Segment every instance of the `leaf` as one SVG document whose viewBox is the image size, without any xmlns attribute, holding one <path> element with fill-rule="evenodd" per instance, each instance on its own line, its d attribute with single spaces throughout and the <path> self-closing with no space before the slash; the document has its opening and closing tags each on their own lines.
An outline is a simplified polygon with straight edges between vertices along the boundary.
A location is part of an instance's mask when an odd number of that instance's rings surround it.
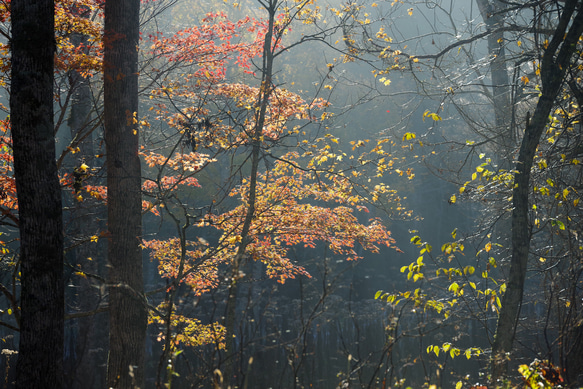
<svg viewBox="0 0 583 389">
<path fill-rule="evenodd" d="M 455 389 L 461 389 L 463 384 L 462 385 L 462 381 L 458 381 L 456 384 Z"/>
<path fill-rule="evenodd" d="M 457 232 L 457 228 L 454 228 L 454 229 L 451 233 L 452 238 L 455 239 L 456 239 Z"/>
<path fill-rule="evenodd" d="M 409 132 L 405 133 L 403 137 L 403 141 L 414 139 L 416 138 L 416 134 L 414 133 Z"/>
<path fill-rule="evenodd" d="M 490 251 L 492 247 L 492 243 L 490 242 L 488 242 L 485 246 L 485 250 L 486 252 L 490 252 Z"/>
<path fill-rule="evenodd" d="M 451 196 L 448 202 L 450 203 L 448 204 L 455 204 L 457 199 L 455 194 L 451 195 Z"/>
</svg>

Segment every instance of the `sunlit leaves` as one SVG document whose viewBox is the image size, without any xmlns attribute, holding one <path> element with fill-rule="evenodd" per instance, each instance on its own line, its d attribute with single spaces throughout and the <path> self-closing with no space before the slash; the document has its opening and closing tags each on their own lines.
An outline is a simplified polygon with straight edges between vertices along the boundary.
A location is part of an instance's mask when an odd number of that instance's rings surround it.
<svg viewBox="0 0 583 389">
<path fill-rule="evenodd" d="M 390 85 L 391 81 L 391 80 L 385 77 L 381 77 L 379 80 L 379 82 L 383 83 L 386 86 Z"/>
<path fill-rule="evenodd" d="M 294 165 L 298 155 L 289 154 L 281 159 L 270 173 L 260 175 L 257 190 L 256 215 L 250 230 L 251 241 L 247 249 L 251 258 L 266 263 L 268 275 L 282 282 L 299 274 L 307 274 L 302 267 L 294 264 L 287 256 L 288 250 L 296 245 L 312 248 L 319 244 L 326 244 L 331 251 L 350 260 L 360 258 L 356 244 L 371 252 L 378 252 L 380 244 L 391 248 L 395 242 L 378 219 L 371 219 L 366 225 L 359 222 L 352 207 L 358 208 L 363 199 L 354 192 L 348 180 L 340 176 L 316 176 L 314 172 L 299 169 Z M 209 220 L 212 225 L 224 231 L 222 241 L 226 248 L 219 255 L 226 261 L 236 253 L 237 241 L 230 240 L 233 234 L 238 235 L 245 214 L 248 191 L 248 182 L 246 181 L 232 192 L 230 196 L 242 198 L 242 205 L 221 215 L 211 215 Z M 310 203 L 313 201 L 327 203 L 326 207 Z"/>
<path fill-rule="evenodd" d="M 483 353 L 483 350 L 479 348 L 473 347 L 468 348 L 462 352 L 461 348 L 454 347 L 451 343 L 447 342 L 440 346 L 436 345 L 431 345 L 427 347 L 426 351 L 428 354 L 433 353 L 438 358 L 441 350 L 445 353 L 452 359 L 462 354 L 469 360 L 472 356 L 478 356 Z M 463 387 L 461 381 L 456 384 L 456 389 Z"/>
<path fill-rule="evenodd" d="M 158 315 L 157 312 L 164 312 L 168 308 L 166 303 L 161 303 L 155 312 L 151 312 L 149 318 L 149 324 L 165 325 L 169 326 L 171 339 L 170 344 L 174 347 L 180 345 L 185 346 L 198 347 L 207 344 L 217 345 L 219 349 L 225 349 L 225 341 L 226 331 L 225 327 L 218 323 L 204 324 L 198 319 L 186 316 L 175 312 L 176 308 L 173 309 L 174 311 L 171 316 L 170 323 L 166 323 L 166 319 Z M 157 337 L 158 341 L 164 340 L 167 332 L 161 330 Z"/>
<path fill-rule="evenodd" d="M 173 279 L 181 276 L 180 282 L 183 282 L 189 285 L 197 295 L 207 292 L 216 287 L 218 283 L 217 264 L 214 260 L 210 260 L 205 254 L 207 250 L 207 246 L 199 241 L 190 241 L 184 242 L 185 247 L 183 252 L 180 239 L 175 238 L 164 240 L 144 240 L 142 244 L 144 248 L 149 250 L 150 258 L 158 263 L 160 273 L 162 277 Z"/>
<path fill-rule="evenodd" d="M 439 115 L 428 110 L 426 110 L 423 114 L 422 118 L 424 122 L 425 120 L 425 118 L 429 118 L 435 121 L 441 121 L 442 119 Z"/>
</svg>

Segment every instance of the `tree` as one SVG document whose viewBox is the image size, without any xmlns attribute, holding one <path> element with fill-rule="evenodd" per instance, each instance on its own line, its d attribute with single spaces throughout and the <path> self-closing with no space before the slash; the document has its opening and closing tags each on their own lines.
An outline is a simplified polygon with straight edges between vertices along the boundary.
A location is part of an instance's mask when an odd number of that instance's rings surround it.
<svg viewBox="0 0 583 389">
<path fill-rule="evenodd" d="M 495 381 L 506 374 L 507 366 L 506 355 L 511 353 L 523 296 L 529 255 L 532 225 L 529 224 L 531 168 L 543 131 L 549 124 L 549 115 L 557 100 L 561 87 L 573 75 L 568 73 L 578 66 L 574 55 L 577 51 L 583 32 L 583 7 L 580 2 L 573 0 L 565 2 L 557 27 L 544 51 L 540 65 L 541 93 L 532 118 L 527 124 L 518 156 L 514 175 L 512 201 L 512 254 L 506 292 L 503 299 L 492 351 L 492 380 Z"/>
<path fill-rule="evenodd" d="M 55 145 L 53 119 L 53 68 L 55 47 L 54 20 L 54 0 L 35 1 L 16 0 L 11 3 L 12 31 L 12 63 L 10 104 L 11 108 L 11 126 L 14 162 L 14 172 L 18 201 L 21 259 L 20 342 L 16 373 L 16 388 L 61 388 L 63 383 L 64 301 L 63 268 L 63 230 L 61 204 L 61 193 L 55 155 Z"/>
<path fill-rule="evenodd" d="M 374 30 L 376 26 L 389 18 L 385 16 L 373 22 L 355 19 L 345 30 L 345 39 L 356 52 L 375 52 L 392 65 L 376 71 L 377 76 L 396 70 L 412 72 L 423 94 L 438 101 L 440 117 L 427 110 L 423 116 L 435 118 L 417 145 L 428 145 L 441 120 L 460 118 L 476 133 L 475 137 L 465 132 L 443 135 L 442 140 L 453 148 L 470 150 L 461 158 L 462 166 L 453 166 L 450 172 L 463 177 L 465 163 L 476 158 L 480 160 L 468 181 L 461 180 L 459 193 L 449 197 L 452 205 L 460 198 L 480 201 L 488 217 L 469 235 L 488 241 L 475 246 L 478 254 L 488 253 L 483 283 L 491 279 L 500 284 L 496 290 L 479 286 L 463 266 L 447 269 L 437 269 L 438 275 L 446 270 L 450 292 L 457 297 L 463 296 L 463 286 L 472 285 L 475 317 L 487 318 L 480 300 L 486 292 L 492 300 L 484 305 L 500 313 L 493 345 L 492 372 L 494 381 L 507 373 L 507 357 L 517 360 L 513 342 L 519 328 L 531 325 L 537 319 L 545 324 L 535 327 L 544 333 L 544 346 L 532 356 L 549 357 L 555 353 L 561 354 L 561 364 L 572 383 L 577 374 L 573 361 L 580 354 L 581 336 L 578 324 L 572 321 L 581 318 L 580 311 L 571 304 L 581 292 L 575 285 L 580 281 L 580 247 L 573 236 L 580 225 L 578 183 L 580 128 L 577 124 L 580 71 L 580 50 L 581 34 L 577 2 L 509 2 L 493 1 L 477 1 L 484 25 L 474 25 L 472 9 L 458 12 L 454 2 L 436 5 L 427 19 L 451 22 L 451 30 L 442 30 L 439 21 L 429 27 L 433 32 L 415 38 L 419 49 L 414 53 L 411 36 L 394 42 L 382 28 Z M 546 294 L 537 304 L 546 306 L 546 317 L 527 320 L 521 312 L 526 276 L 533 269 L 532 284 L 540 282 Z M 494 120 L 490 121 L 474 107 L 486 100 L 490 101 Z M 503 264 L 509 254 L 507 274 L 494 275 L 493 268 L 497 266 L 496 255 Z M 466 22 L 462 25 L 454 23 L 454 17 L 462 12 Z M 454 253 L 453 244 L 460 248 L 461 240 L 441 246 Z M 504 222 L 512 213 L 512 228 L 499 228 Z M 364 38 L 361 43 L 354 32 L 360 23 Z M 549 328 L 555 328 L 558 334 L 554 343 L 548 334 Z M 402 10 L 410 15 L 423 10 L 419 7 Z M 452 282 L 452 270 L 466 282 Z M 413 275 L 416 268 L 413 263 L 408 273 Z M 458 53 L 457 58 L 447 57 L 447 53 Z M 478 43 L 485 38 L 486 42 L 481 48 Z M 443 175 L 449 181 L 453 175 Z M 482 320 L 488 332 L 487 320 Z M 483 73 L 488 66 L 490 75 Z M 436 165 L 434 171 L 444 170 Z M 448 262 L 457 257 L 449 255 Z M 520 147 L 514 151 L 516 141 Z M 529 256 L 539 260 L 529 261 Z"/>
<path fill-rule="evenodd" d="M 254 21 L 247 18 L 235 23 L 229 22 L 222 13 L 207 14 L 200 27 L 182 30 L 170 37 L 154 36 L 152 47 L 158 57 L 167 56 L 176 72 L 154 78 L 156 87 L 150 94 L 157 120 L 163 120 L 169 127 L 164 134 L 165 143 L 152 140 L 159 150 L 146 147 L 142 153 L 150 171 L 144 186 L 148 209 L 172 219 L 177 236 L 169 239 L 145 240 L 144 245 L 159 265 L 160 274 L 168 280 L 163 301 L 153 310 L 152 320 L 159 328 L 159 339 L 165 342 L 158 369 L 158 385 L 173 378 L 180 354 L 185 348 L 207 344 L 215 349 L 205 361 L 207 381 L 215 368 L 222 369 L 226 382 L 243 384 L 245 377 L 242 334 L 236 323 L 241 304 L 240 285 L 257 282 L 254 275 L 263 272 L 283 284 L 286 280 L 307 275 L 307 270 L 292 257 L 294 249 L 324 247 L 334 256 L 351 259 L 361 258 L 363 250 L 377 252 L 380 246 L 392 246 L 394 242 L 382 222 L 374 217 L 365 222 L 368 204 L 377 204 L 384 200 L 398 207 L 398 196 L 383 183 L 369 188 L 356 184 L 369 170 L 379 177 L 396 169 L 391 156 L 380 144 L 373 143 L 366 152 L 368 140 L 344 144 L 360 153 L 343 152 L 340 139 L 327 131 L 325 136 L 308 135 L 313 124 L 316 132 L 331 115 L 326 110 L 330 103 L 320 98 L 305 99 L 276 83 L 273 74 L 274 60 L 296 44 L 283 43 L 294 20 L 311 21 L 317 11 L 305 4 L 295 5 L 278 15 L 279 2 L 267 2 L 261 5 L 268 14 L 267 20 Z M 223 325 L 216 323 L 204 324 L 191 313 L 191 298 L 203 299 L 208 294 L 225 292 Z M 245 72 L 258 52 L 263 54 L 260 65 L 252 69 L 262 77 L 258 86 L 250 86 L 241 82 L 230 82 L 226 68 L 234 58 Z M 324 91 L 328 90 L 324 83 L 333 83 L 332 65 L 325 66 L 329 70 L 322 78 Z M 139 120 L 145 128 L 157 127 L 154 121 Z M 237 45 L 234 38 L 244 34 L 247 39 Z M 298 153 L 285 153 L 290 146 L 298 149 Z M 153 62 L 154 74 L 163 67 Z M 316 35 L 304 36 L 302 40 L 318 39 Z M 192 189 L 201 185 L 206 193 Z"/>
<path fill-rule="evenodd" d="M 139 18 L 140 0 L 109 0 L 105 2 L 104 19 L 104 116 L 107 163 L 108 249 L 108 277 L 110 332 L 110 350 L 108 364 L 107 387 L 121 388 L 144 387 L 144 359 L 147 316 L 143 290 L 142 255 L 140 244 L 142 231 L 141 212 L 141 170 L 138 152 L 138 128 L 137 124 L 138 96 L 138 78 Z"/>
</svg>

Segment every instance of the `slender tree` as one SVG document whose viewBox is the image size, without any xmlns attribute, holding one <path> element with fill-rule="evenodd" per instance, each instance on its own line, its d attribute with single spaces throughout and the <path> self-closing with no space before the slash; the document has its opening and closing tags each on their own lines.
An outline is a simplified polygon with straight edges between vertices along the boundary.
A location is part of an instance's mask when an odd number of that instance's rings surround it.
<svg viewBox="0 0 583 389">
<path fill-rule="evenodd" d="M 147 321 L 143 295 L 142 256 L 140 242 L 142 230 L 141 219 L 141 169 L 138 154 L 138 130 L 136 117 L 138 106 L 138 72 L 137 68 L 139 31 L 139 0 L 107 0 L 105 4 L 104 19 L 104 116 L 107 163 L 108 210 L 108 256 L 109 276 L 110 346 L 107 380 L 108 387 L 120 388 L 143 387 L 144 345 Z"/>
<path fill-rule="evenodd" d="M 567 71 L 572 64 L 577 45 L 583 31 L 583 5 L 577 0 L 565 1 L 565 6 L 557 27 L 548 46 L 545 50 L 541 64 L 542 92 L 531 121 L 527 124 L 518 157 L 514 179 L 512 218 L 512 254 L 506 292 L 503 298 L 492 353 L 492 381 L 506 374 L 507 366 L 506 354 L 511 352 L 521 307 L 527 268 L 532 231 L 532 226 L 529 222 L 529 200 L 531 172 L 533 161 L 541 136 L 549 121 L 549 115 L 555 103 L 561 87 L 566 81 Z"/>
<path fill-rule="evenodd" d="M 10 99 L 14 165 L 18 202 L 21 251 L 21 314 L 19 356 L 16 369 L 16 388 L 61 388 L 63 383 L 64 303 L 63 270 L 63 233 L 61 193 L 55 157 L 55 144 L 53 120 L 53 71 L 55 46 L 54 31 L 54 0 L 17 0 L 12 2 L 12 71 Z"/>
</svg>

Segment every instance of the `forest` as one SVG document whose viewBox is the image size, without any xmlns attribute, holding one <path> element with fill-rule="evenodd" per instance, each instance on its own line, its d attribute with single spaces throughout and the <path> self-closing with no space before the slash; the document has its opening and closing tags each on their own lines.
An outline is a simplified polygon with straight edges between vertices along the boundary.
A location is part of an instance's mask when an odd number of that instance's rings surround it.
<svg viewBox="0 0 583 389">
<path fill-rule="evenodd" d="M 175 388 L 429 388 L 583 388 L 583 126 L 583 2 L 569 0 L 0 0 L 0 387 L 26 389 Z"/>
</svg>

